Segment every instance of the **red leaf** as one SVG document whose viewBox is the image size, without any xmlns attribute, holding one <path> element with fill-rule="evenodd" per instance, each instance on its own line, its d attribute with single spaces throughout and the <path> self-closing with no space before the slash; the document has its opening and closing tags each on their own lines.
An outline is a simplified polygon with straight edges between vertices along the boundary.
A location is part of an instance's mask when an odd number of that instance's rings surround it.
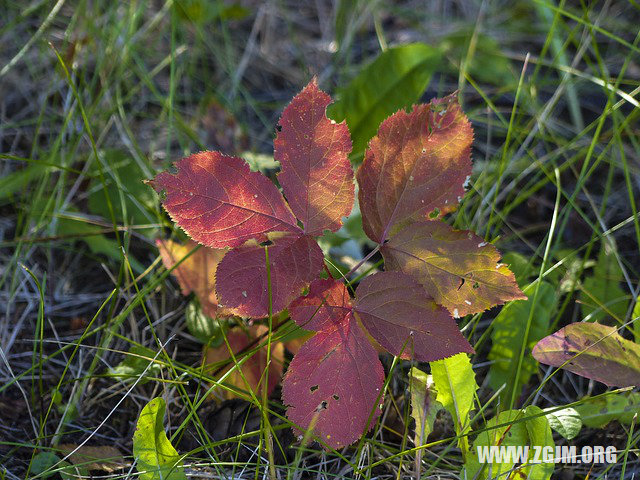
<svg viewBox="0 0 640 480">
<path fill-rule="evenodd" d="M 240 158 L 226 156 L 218 152 L 201 152 L 182 159 L 175 163 L 177 173 L 162 172 L 149 182 L 157 192 L 166 191 L 166 196 L 163 205 L 173 220 L 195 240 L 205 245 L 218 248 L 238 246 L 251 239 L 262 241 L 267 240 L 267 233 L 276 231 L 291 232 L 299 232 L 295 218 L 275 185 L 267 178 L 258 172 L 251 172 L 247 164 Z"/>
<path fill-rule="evenodd" d="M 237 315 L 247 317 L 263 317 L 268 315 L 269 303 L 265 248 L 254 241 L 229 251 L 218 267 L 216 277 L 216 288 L 220 303 Z M 302 292 L 303 288 L 318 276 L 322 270 L 324 257 L 321 250 L 313 238 L 306 236 L 296 237 L 291 235 L 275 239 L 269 249 L 269 257 L 273 314 L 281 311 Z"/>
<path fill-rule="evenodd" d="M 205 314 L 212 318 L 216 318 L 219 314 L 223 316 L 231 314 L 218 306 L 218 301 L 215 294 L 215 274 L 218 264 L 227 252 L 227 249 L 217 249 L 202 247 L 196 251 L 171 272 L 178 281 L 183 295 L 187 295 L 193 291 L 196 295 Z M 155 241 L 159 249 L 164 266 L 170 269 L 198 246 L 195 242 L 188 241 L 184 246 L 170 240 L 159 240 Z"/>
<path fill-rule="evenodd" d="M 446 358 L 461 352 L 474 353 L 473 348 L 460 332 L 455 322 L 447 310 L 437 305 L 414 279 L 400 272 L 380 272 L 363 279 L 357 289 L 354 310 L 359 316 L 367 330 L 377 342 L 391 353 L 402 358 L 430 362 Z"/>
<path fill-rule="evenodd" d="M 348 128 L 344 122 L 338 124 L 326 117 L 326 108 L 331 102 L 331 97 L 319 89 L 314 78 L 292 101 L 285 109 L 280 120 L 281 131 L 277 134 L 274 144 L 274 157 L 282 164 L 278 178 L 290 205 L 297 218 L 303 223 L 305 234 L 314 236 L 322 234 L 325 229 L 335 231 L 339 229 L 342 223 L 341 218 L 351 212 L 354 201 L 353 171 L 348 158 L 352 146 Z"/>
<path fill-rule="evenodd" d="M 304 344 L 292 361 L 283 381 L 283 402 L 288 406 L 287 415 L 290 420 L 304 429 L 312 428 L 319 437 L 333 448 L 343 447 L 356 441 L 364 432 L 372 427 L 380 413 L 380 406 L 376 401 L 381 392 L 384 379 L 384 371 L 375 351 L 353 317 L 349 316 L 349 320 L 328 330 L 321 331 Z"/>
<path fill-rule="evenodd" d="M 351 300 L 345 284 L 332 278 L 327 279 L 317 279 L 311 284 L 308 295 L 295 300 L 289 305 L 288 310 L 291 317 L 299 326 L 308 330 L 319 331 L 344 323 L 351 311 Z"/>
<path fill-rule="evenodd" d="M 454 209 L 465 192 L 464 185 L 471 173 L 470 149 L 473 138 L 472 128 L 457 102 L 454 95 L 439 100 L 434 98 L 430 104 L 416 105 L 410 113 L 401 110 L 385 120 L 380 126 L 377 136 L 373 138 L 357 173 L 359 188 L 358 198 L 362 215 L 364 232 L 374 241 L 383 243 L 393 231 L 412 221 L 436 218 Z"/>
<path fill-rule="evenodd" d="M 399 270 L 414 277 L 438 303 L 446 308 L 456 317 L 479 312 L 508 301 L 528 298 L 518 288 L 513 273 L 504 265 L 498 263 L 501 255 L 495 248 L 470 231 L 459 231 L 440 221 L 431 222 L 427 221 L 411 225 L 393 236 L 381 249 L 387 270 Z"/>
</svg>

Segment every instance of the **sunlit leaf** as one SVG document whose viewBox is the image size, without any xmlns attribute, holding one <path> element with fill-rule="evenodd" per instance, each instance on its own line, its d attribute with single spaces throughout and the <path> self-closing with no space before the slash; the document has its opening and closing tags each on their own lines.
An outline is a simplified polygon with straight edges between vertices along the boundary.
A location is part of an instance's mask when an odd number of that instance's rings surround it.
<svg viewBox="0 0 640 480">
<path fill-rule="evenodd" d="M 373 240 L 381 244 L 396 231 L 411 222 L 437 218 L 455 208 L 465 193 L 465 187 L 471 173 L 472 167 L 470 156 L 473 132 L 470 124 L 453 95 L 430 103 L 414 106 L 410 113 L 400 110 L 381 124 L 377 135 L 371 141 L 364 160 L 357 173 L 359 188 L 358 198 L 362 214 L 364 231 Z"/>
<path fill-rule="evenodd" d="M 165 480 L 186 480 L 181 458 L 167 437 L 163 424 L 166 405 L 161 396 L 151 400 L 142 410 L 138 419 L 133 439 L 133 454 L 137 461 L 137 469 L 142 480 L 157 480 L 161 478 Z"/>
<path fill-rule="evenodd" d="M 546 417 L 549 422 L 550 427 L 561 435 L 567 440 L 571 440 L 577 436 L 582 427 L 582 421 L 580 415 L 576 409 L 569 407 L 560 410 L 552 411 L 554 408 L 545 409 Z"/>
<path fill-rule="evenodd" d="M 555 456 L 555 446 L 549 423 L 544 415 L 533 417 L 542 413 L 541 409 L 535 406 L 530 406 L 522 410 L 508 410 L 489 420 L 486 425 L 487 430 L 478 434 L 466 463 L 463 478 L 475 478 L 480 480 L 502 478 L 519 478 L 537 480 L 548 480 L 554 470 L 554 463 L 540 463 L 532 462 L 536 454 L 536 450 L 551 446 L 551 458 Z M 492 446 L 519 448 L 529 447 L 525 457 L 529 460 L 523 465 L 518 466 L 511 458 L 502 462 L 484 463 L 479 462 L 477 450 L 480 447 L 490 447 Z M 514 467 L 517 469 L 514 473 L 510 473 Z M 494 427 L 504 424 L 500 427 Z"/>
<path fill-rule="evenodd" d="M 399 270 L 414 277 L 438 303 L 444 306 L 456 317 L 481 312 L 489 308 L 509 301 L 528 298 L 518 288 L 513 274 L 505 265 L 498 263 L 501 254 L 493 246 L 471 232 L 454 230 L 445 223 L 436 221 L 427 221 L 410 225 L 392 237 L 381 249 L 387 269 Z"/>
<path fill-rule="evenodd" d="M 470 421 L 469 414 L 474 408 L 475 393 L 478 388 L 475 377 L 468 355 L 463 352 L 452 357 L 430 363 L 433 380 L 437 391 L 437 400 L 452 415 L 456 433 L 462 434 L 470 431 Z M 461 437 L 458 443 L 464 451 L 468 450 L 468 441 L 466 437 Z"/>
<path fill-rule="evenodd" d="M 356 291 L 355 311 L 368 331 L 378 343 L 391 353 L 409 359 L 413 358 L 422 361 L 435 361 L 462 352 L 473 353 L 473 349 L 460 332 L 455 321 L 447 310 L 437 305 L 414 279 L 400 272 L 379 272 L 362 280 Z"/>
<path fill-rule="evenodd" d="M 240 246 L 248 240 L 267 241 L 267 233 L 275 231 L 299 232 L 295 218 L 277 188 L 268 178 L 257 172 L 251 172 L 248 165 L 240 158 L 226 156 L 218 152 L 199 152 L 174 163 L 178 173 L 162 172 L 148 183 L 158 192 L 165 192 L 164 206 L 171 217 L 188 235 L 198 242 L 211 247 L 220 248 Z"/>
<path fill-rule="evenodd" d="M 633 322 L 630 327 L 633 333 L 636 343 L 640 343 L 640 296 L 635 304 L 632 314 L 632 320 Z"/>
<path fill-rule="evenodd" d="M 384 377 L 384 372 L 376 352 L 353 318 L 349 317 L 345 322 L 318 333 L 304 344 L 292 361 L 283 380 L 283 403 L 288 406 L 287 417 L 302 429 L 312 429 L 331 448 L 340 448 L 352 443 L 373 426 L 380 413 L 380 406 L 376 401 L 381 395 Z"/>
<path fill-rule="evenodd" d="M 553 334 L 542 339 L 533 349 L 533 355 L 539 362 L 556 367 L 560 367 L 584 377 L 602 382 L 606 385 L 622 387 L 629 386 L 640 386 L 640 345 L 625 339 L 617 333 L 616 328 L 596 323 L 581 322 L 568 325 Z"/>
<path fill-rule="evenodd" d="M 203 312 L 214 319 L 219 315 L 228 315 L 230 314 L 219 307 L 215 292 L 215 275 L 218 265 L 226 253 L 227 249 L 218 249 L 201 247 L 171 271 L 180 286 L 183 295 L 189 295 L 192 291 L 199 300 Z M 165 267 L 169 270 L 198 246 L 195 242 L 190 241 L 183 245 L 171 240 L 164 240 L 159 239 L 155 241 Z"/>
<path fill-rule="evenodd" d="M 279 121 L 280 129 L 274 142 L 274 158 L 282 164 L 278 178 L 293 212 L 303 225 L 305 234 L 313 236 L 322 234 L 324 230 L 337 231 L 342 224 L 342 218 L 348 215 L 353 207 L 354 197 L 353 171 L 348 156 L 351 150 L 351 142 L 347 125 L 343 122 L 339 124 L 327 118 L 325 112 L 327 107 L 331 102 L 331 97 L 319 89 L 314 78 L 291 102 L 285 109 Z"/>
</svg>

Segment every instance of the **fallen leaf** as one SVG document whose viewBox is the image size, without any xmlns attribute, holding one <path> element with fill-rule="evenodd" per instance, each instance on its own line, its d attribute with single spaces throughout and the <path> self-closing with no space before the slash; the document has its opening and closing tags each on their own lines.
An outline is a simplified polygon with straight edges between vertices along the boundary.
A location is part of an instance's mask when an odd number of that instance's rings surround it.
<svg viewBox="0 0 640 480">
<path fill-rule="evenodd" d="M 208 370 L 218 370 L 217 365 L 229 364 L 215 376 L 220 380 L 234 365 L 229 349 L 230 347 L 239 364 L 244 357 L 239 355 L 259 338 L 263 337 L 269 331 L 265 325 L 253 325 L 246 331 L 238 327 L 229 330 L 226 334 L 229 347 L 224 343 L 217 347 L 204 347 L 205 363 Z M 253 391 L 258 398 L 262 393 L 265 383 L 264 379 L 267 362 L 267 349 L 266 345 L 249 355 L 239 368 L 234 368 L 233 372 L 222 381 L 226 385 L 232 386 L 241 391 Z M 281 342 L 271 343 L 270 361 L 269 365 L 267 395 L 271 393 L 279 383 L 282 375 L 284 358 L 284 348 Z M 224 398 L 230 399 L 238 396 L 231 389 L 216 388 Z"/>
<path fill-rule="evenodd" d="M 155 397 L 142 410 L 138 419 L 133 439 L 133 454 L 137 461 L 136 466 L 141 480 L 156 480 L 160 478 L 166 480 L 186 480 L 183 464 L 180 456 L 169 440 L 163 426 L 166 404 L 162 397 Z"/>
<path fill-rule="evenodd" d="M 72 444 L 61 444 L 56 447 L 65 457 L 73 452 L 69 458 L 72 464 L 79 466 L 87 470 L 100 470 L 108 472 L 112 472 L 121 469 L 129 464 L 124 458 L 118 449 L 112 446 L 80 446 Z"/>
<path fill-rule="evenodd" d="M 186 296 L 193 292 L 198 299 L 203 312 L 211 318 L 215 318 L 219 315 L 227 317 L 230 313 L 219 307 L 215 291 L 215 275 L 218 265 L 228 250 L 201 247 L 172 271 L 172 275 L 176 278 L 181 288 L 182 294 Z M 197 247 L 196 242 L 190 241 L 183 245 L 173 241 L 157 239 L 156 244 L 159 250 L 165 268 L 170 269 Z"/>
<path fill-rule="evenodd" d="M 624 387 L 629 386 L 640 386 L 640 345 L 625 339 L 617 333 L 617 328 L 595 323 L 580 322 L 568 325 L 551 335 L 540 340 L 533 349 L 532 354 L 540 363 L 562 368 L 581 376 L 601 382 L 608 386 Z"/>
</svg>

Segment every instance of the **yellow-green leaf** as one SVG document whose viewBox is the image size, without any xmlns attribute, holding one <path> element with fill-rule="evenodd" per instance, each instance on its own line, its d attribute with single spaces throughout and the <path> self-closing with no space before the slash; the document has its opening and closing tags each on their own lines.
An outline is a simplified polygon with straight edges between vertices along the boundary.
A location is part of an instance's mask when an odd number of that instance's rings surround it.
<svg viewBox="0 0 640 480">
<path fill-rule="evenodd" d="M 458 435 L 466 433 L 470 430 L 470 423 L 469 414 L 473 410 L 475 393 L 478 388 L 475 377 L 468 355 L 464 353 L 460 353 L 451 357 L 430 363 L 433 380 L 437 391 L 436 399 L 453 417 L 455 430 Z M 468 450 L 468 442 L 467 437 L 460 437 L 459 444 L 464 453 Z"/>
<path fill-rule="evenodd" d="M 143 409 L 139 417 L 133 439 L 133 452 L 137 462 L 137 468 L 141 480 L 186 480 L 180 456 L 168 439 L 164 429 L 163 422 L 166 406 L 164 401 L 160 396 L 149 402 Z"/>
<path fill-rule="evenodd" d="M 493 245 L 487 243 L 480 237 L 469 231 L 459 231 L 440 221 L 425 221 L 412 224 L 391 237 L 381 249 L 387 270 L 399 270 L 414 277 L 438 303 L 448 309 L 454 317 L 481 312 L 496 305 L 502 304 L 508 301 L 528 298 L 520 291 L 513 274 L 505 265 L 499 263 L 500 254 Z"/>
</svg>

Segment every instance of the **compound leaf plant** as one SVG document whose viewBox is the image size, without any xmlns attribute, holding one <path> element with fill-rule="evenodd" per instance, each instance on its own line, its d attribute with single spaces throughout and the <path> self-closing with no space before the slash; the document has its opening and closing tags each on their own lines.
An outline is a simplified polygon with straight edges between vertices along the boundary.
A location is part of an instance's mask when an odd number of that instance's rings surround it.
<svg viewBox="0 0 640 480">
<path fill-rule="evenodd" d="M 354 442 L 373 425 L 381 410 L 384 371 L 370 337 L 387 351 L 402 358 L 430 362 L 474 350 L 456 326 L 456 318 L 524 297 L 508 267 L 499 263 L 501 253 L 473 232 L 454 230 L 441 217 L 457 208 L 471 173 L 472 127 L 453 95 L 395 113 L 381 123 L 377 134 L 371 141 L 356 175 L 364 231 L 383 255 L 386 271 L 374 273 L 360 282 L 352 299 L 346 284 L 325 274 L 324 256 L 315 238 L 327 231 L 336 232 L 354 205 L 354 175 L 349 159 L 352 146 L 347 124 L 330 120 L 325 112 L 332 98 L 319 89 L 314 78 L 285 108 L 277 128 L 273 155 L 282 167 L 277 177 L 283 191 L 261 173 L 252 171 L 243 159 L 209 151 L 197 153 L 175 162 L 175 172 L 162 172 L 148 183 L 163 196 L 163 204 L 172 219 L 195 241 L 212 249 L 228 249 L 215 269 L 215 297 L 228 314 L 259 319 L 287 308 L 292 319 L 302 328 L 316 332 L 296 353 L 283 380 L 283 398 L 290 421 L 302 431 L 311 429 L 324 444 L 335 449 Z"/>
</svg>

